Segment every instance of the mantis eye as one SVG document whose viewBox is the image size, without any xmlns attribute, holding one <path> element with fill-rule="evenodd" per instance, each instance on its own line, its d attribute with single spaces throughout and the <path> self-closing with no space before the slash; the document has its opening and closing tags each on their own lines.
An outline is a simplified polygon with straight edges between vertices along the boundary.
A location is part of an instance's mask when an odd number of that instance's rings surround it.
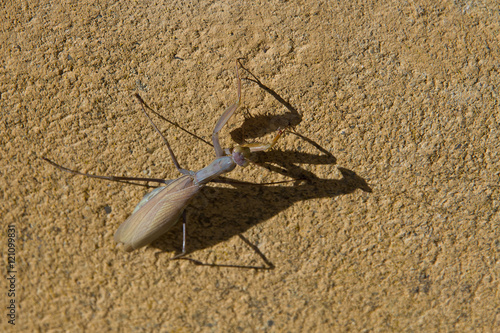
<svg viewBox="0 0 500 333">
<path fill-rule="evenodd" d="M 233 150 L 232 155 L 234 162 L 238 165 L 242 167 L 246 167 L 249 164 L 250 150 L 248 147 L 235 146 Z"/>
</svg>

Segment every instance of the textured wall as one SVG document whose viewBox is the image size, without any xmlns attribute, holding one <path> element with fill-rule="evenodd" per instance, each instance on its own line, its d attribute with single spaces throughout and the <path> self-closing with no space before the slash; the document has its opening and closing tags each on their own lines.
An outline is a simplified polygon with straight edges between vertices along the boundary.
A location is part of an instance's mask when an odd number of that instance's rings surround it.
<svg viewBox="0 0 500 333">
<path fill-rule="evenodd" d="M 0 246 L 3 262 L 7 262 L 7 224 L 16 226 L 16 297 L 2 297 L 1 330 L 10 329 L 5 307 L 11 298 L 16 302 L 16 329 L 23 331 L 220 332 L 245 331 L 295 332 L 320 331 L 488 331 L 499 325 L 500 123 L 499 94 L 500 72 L 500 14 L 494 1 L 398 1 L 262 2 L 204 1 L 188 4 L 183 1 L 94 4 L 85 0 L 58 4 L 38 3 L 8 4 L 1 9 L 0 106 L 0 182 L 2 227 Z M 225 148 L 235 140 L 268 141 L 279 126 L 293 124 L 298 135 L 288 134 L 273 151 L 258 156 L 259 165 L 233 171 L 229 177 L 258 184 L 295 178 L 303 181 L 272 186 L 212 185 L 204 189 L 188 209 L 188 258 L 221 267 L 199 266 L 190 261 L 169 261 L 181 244 L 181 225 L 150 246 L 127 254 L 114 246 L 113 234 L 147 190 L 143 187 L 96 180 L 64 173 L 38 158 L 45 156 L 65 166 L 94 174 L 171 178 L 179 177 L 159 136 L 148 124 L 132 94 L 137 93 L 165 116 L 209 141 L 214 125 L 226 106 L 236 99 L 234 61 L 244 56 L 243 65 L 273 92 L 290 104 L 288 108 L 256 84 L 243 79 L 243 105 L 220 134 Z M 155 117 L 184 167 L 195 171 L 209 164 L 214 155 L 212 148 Z M 236 266 L 266 266 L 271 262 L 275 269 L 240 268 Z M 10 287 L 2 276 L 0 292 L 5 295 Z M 265 260 L 238 235 L 258 248 Z"/>
</svg>

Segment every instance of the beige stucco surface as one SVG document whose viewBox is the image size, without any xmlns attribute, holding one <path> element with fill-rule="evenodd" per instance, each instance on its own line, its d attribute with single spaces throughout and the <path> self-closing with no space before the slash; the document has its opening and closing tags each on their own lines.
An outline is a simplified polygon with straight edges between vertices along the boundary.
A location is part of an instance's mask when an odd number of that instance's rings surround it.
<svg viewBox="0 0 500 333">
<path fill-rule="evenodd" d="M 0 331 L 79 332 L 256 332 L 437 332 L 493 331 L 500 323 L 500 210 L 500 105 L 500 13 L 496 1 L 297 1 L 95 2 L 85 1 L 9 3 L 1 8 L 0 107 L 0 213 L 2 217 L 0 239 L 2 262 L 7 265 L 7 224 L 16 228 L 16 326 L 7 324 L 6 310 L 1 311 Z M 270 153 L 258 155 L 259 164 L 235 170 L 228 177 L 255 183 L 302 179 L 272 186 L 215 184 L 205 188 L 188 209 L 188 258 L 214 266 L 169 260 L 181 246 L 181 224 L 152 245 L 130 253 L 117 248 L 112 235 L 148 190 L 143 187 L 90 179 L 62 172 L 39 158 L 44 156 L 67 167 L 96 174 L 173 179 L 179 176 L 159 136 L 149 125 L 132 94 L 138 93 L 164 116 L 209 141 L 217 119 L 236 98 L 235 61 L 237 57 L 268 88 L 289 104 L 288 108 L 253 82 L 242 80 L 242 107 L 221 132 L 223 147 L 231 146 L 234 140 L 270 141 L 279 126 L 291 124 L 299 135 L 287 134 Z M 213 148 L 155 117 L 183 167 L 198 171 L 214 158 Z M 8 303 L 6 272 L 0 280 L 3 310 Z"/>
</svg>

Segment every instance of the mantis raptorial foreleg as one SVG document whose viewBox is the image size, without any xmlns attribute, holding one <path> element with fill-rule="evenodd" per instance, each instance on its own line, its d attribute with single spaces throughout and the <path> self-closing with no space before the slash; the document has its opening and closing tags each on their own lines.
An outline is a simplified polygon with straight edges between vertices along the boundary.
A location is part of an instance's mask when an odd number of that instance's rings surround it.
<svg viewBox="0 0 500 333">
<path fill-rule="evenodd" d="M 220 145 L 219 140 L 218 133 L 224 126 L 232 116 L 239 105 L 241 100 L 241 80 L 239 75 L 238 66 L 238 61 L 236 64 L 237 89 L 237 95 L 238 97 L 236 102 L 225 110 L 225 111 L 219 119 L 214 128 L 212 136 L 213 143 L 216 155 L 218 157 L 224 156 L 224 152 Z"/>
</svg>

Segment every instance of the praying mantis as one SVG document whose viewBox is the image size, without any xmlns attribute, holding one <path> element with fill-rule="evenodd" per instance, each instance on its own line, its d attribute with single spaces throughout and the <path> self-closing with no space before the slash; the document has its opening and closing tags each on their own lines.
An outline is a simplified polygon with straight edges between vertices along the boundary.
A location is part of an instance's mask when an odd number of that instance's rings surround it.
<svg viewBox="0 0 500 333">
<path fill-rule="evenodd" d="M 42 160 L 63 171 L 92 178 L 103 179 L 115 181 L 135 181 L 156 182 L 163 185 L 146 194 L 137 205 L 132 213 L 119 227 L 114 235 L 114 239 L 118 244 L 122 244 L 125 251 L 129 252 L 146 246 L 168 231 L 183 217 L 183 231 L 182 252 L 171 259 L 178 259 L 186 254 L 186 221 L 185 210 L 192 200 L 204 186 L 210 182 L 215 181 L 220 176 L 233 170 L 236 166 L 245 167 L 249 164 L 252 153 L 267 150 L 273 147 L 285 131 L 281 128 L 269 144 L 257 143 L 238 145 L 232 148 L 222 149 L 219 140 L 219 133 L 233 115 L 241 102 L 241 81 L 238 69 L 238 62 L 236 62 L 237 96 L 237 101 L 226 109 L 216 124 L 212 134 L 212 139 L 216 157 L 214 161 L 206 167 L 198 171 L 192 171 L 181 168 L 168 141 L 156 126 L 146 111 L 146 108 L 152 110 L 139 95 L 135 94 L 141 105 L 143 112 L 154 129 L 160 135 L 166 146 L 173 163 L 177 170 L 183 175 L 178 178 L 171 180 L 144 178 L 94 175 L 80 172 L 66 168 L 42 156 Z"/>
</svg>

